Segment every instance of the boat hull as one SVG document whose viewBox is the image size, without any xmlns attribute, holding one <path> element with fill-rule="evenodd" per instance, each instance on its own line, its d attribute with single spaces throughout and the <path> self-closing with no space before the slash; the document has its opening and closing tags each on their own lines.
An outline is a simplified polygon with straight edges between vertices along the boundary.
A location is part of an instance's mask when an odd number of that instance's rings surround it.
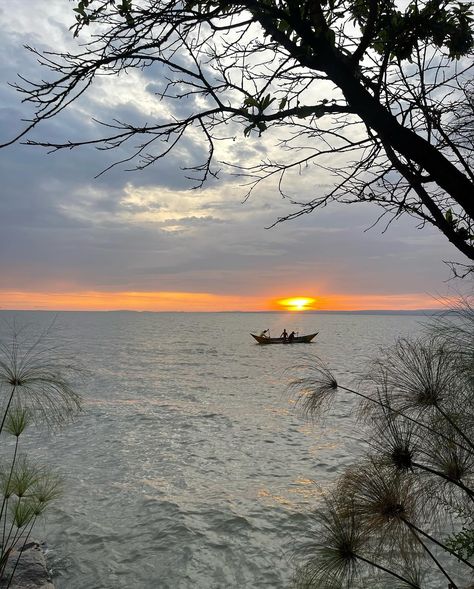
<svg viewBox="0 0 474 589">
<path fill-rule="evenodd" d="M 294 343 L 310 343 L 318 333 L 317 331 L 316 333 L 300 336 L 295 336 L 292 342 L 288 341 L 288 339 L 284 340 L 283 338 L 274 338 L 250 334 L 256 340 L 258 344 L 264 345 L 273 344 L 281 344 L 290 345 Z"/>
</svg>

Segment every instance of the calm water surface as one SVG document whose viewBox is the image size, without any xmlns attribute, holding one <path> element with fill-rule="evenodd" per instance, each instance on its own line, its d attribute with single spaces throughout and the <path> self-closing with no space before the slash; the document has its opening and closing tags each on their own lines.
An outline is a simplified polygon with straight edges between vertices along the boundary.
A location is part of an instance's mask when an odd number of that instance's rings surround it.
<svg viewBox="0 0 474 589">
<path fill-rule="evenodd" d="M 322 423 L 309 423 L 300 415 L 285 387 L 290 376 L 284 371 L 316 354 L 328 362 L 342 384 L 351 384 L 372 354 L 399 335 L 415 334 L 420 328 L 421 316 L 397 315 L 171 314 L 135 313 L 59 313 L 55 323 L 65 350 L 75 355 L 88 370 L 81 386 L 85 409 L 75 423 L 53 437 L 30 433 L 29 452 L 39 459 L 58 467 L 65 477 L 65 494 L 36 530 L 36 537 L 47 540 L 56 589 L 230 589 L 288 588 L 294 568 L 294 549 L 308 537 L 312 511 L 324 486 L 352 460 L 359 447 L 351 413 L 353 401 L 346 394 Z M 264 347 L 254 344 L 248 333 L 268 328 L 277 336 L 284 328 L 302 333 L 319 332 L 314 344 Z M 0 312 L 1 330 L 15 316 L 18 324 L 44 327 L 52 322 L 53 314 Z"/>
</svg>

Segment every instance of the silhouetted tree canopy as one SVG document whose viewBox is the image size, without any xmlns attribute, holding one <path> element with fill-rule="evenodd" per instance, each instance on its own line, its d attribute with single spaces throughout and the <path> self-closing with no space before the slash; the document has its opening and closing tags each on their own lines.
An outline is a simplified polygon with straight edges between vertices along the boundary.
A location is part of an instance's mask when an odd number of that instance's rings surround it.
<svg viewBox="0 0 474 589">
<path fill-rule="evenodd" d="M 199 132 L 207 145 L 198 164 L 190 164 L 187 171 L 200 187 L 226 162 L 216 161 L 215 142 L 240 136 L 261 136 L 275 127 L 279 135 L 275 155 L 244 167 L 234 165 L 234 172 L 243 175 L 249 195 L 260 182 L 274 177 L 281 193 L 299 207 L 280 221 L 306 214 L 333 201 L 377 203 L 388 222 L 404 213 L 437 227 L 469 260 L 474 260 L 473 92 L 472 79 L 473 64 L 472 3 L 437 0 L 402 2 L 390 0 L 254 0 L 232 1 L 84 0 L 75 3 L 74 35 L 87 40 L 75 53 L 36 53 L 41 64 L 52 72 L 49 81 L 23 80 L 17 87 L 26 101 L 36 106 L 36 114 L 26 129 L 13 141 L 23 138 L 29 143 L 60 150 L 90 143 L 106 149 L 129 147 L 128 156 L 119 163 L 134 161 L 134 168 L 144 168 L 167 156 L 187 134 Z M 62 143 L 27 139 L 29 131 L 40 122 L 55 116 L 90 88 L 98 75 L 111 75 L 147 68 L 163 106 L 162 114 L 141 126 L 125 121 L 103 121 L 103 135 L 94 140 L 67 138 Z M 287 193 L 285 179 L 289 172 L 312 164 L 315 168 L 314 193 L 309 201 L 300 201 L 295 193 Z M 318 168 L 334 177 L 334 185 L 323 188 L 318 185 Z"/>
</svg>

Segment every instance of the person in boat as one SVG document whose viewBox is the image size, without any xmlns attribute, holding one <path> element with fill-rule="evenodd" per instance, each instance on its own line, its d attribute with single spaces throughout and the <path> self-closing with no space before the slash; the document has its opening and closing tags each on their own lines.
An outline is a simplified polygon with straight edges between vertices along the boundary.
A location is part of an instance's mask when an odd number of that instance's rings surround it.
<svg viewBox="0 0 474 589">
<path fill-rule="evenodd" d="M 286 342 L 288 338 L 288 334 L 286 330 L 286 328 L 285 328 L 280 336 L 280 338 L 282 338 L 284 342 Z"/>
<path fill-rule="evenodd" d="M 296 335 L 294 331 L 293 331 L 289 334 L 288 339 L 288 343 L 293 343 L 295 336 Z"/>
<path fill-rule="evenodd" d="M 268 338 L 269 336 L 269 330 L 267 329 L 265 330 L 264 330 L 260 333 L 260 337 Z"/>
</svg>

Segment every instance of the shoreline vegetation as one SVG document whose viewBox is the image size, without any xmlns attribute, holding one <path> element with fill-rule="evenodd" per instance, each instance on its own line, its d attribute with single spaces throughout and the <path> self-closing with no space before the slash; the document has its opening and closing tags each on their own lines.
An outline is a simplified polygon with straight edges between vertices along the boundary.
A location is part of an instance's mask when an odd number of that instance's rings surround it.
<svg viewBox="0 0 474 589">
<path fill-rule="evenodd" d="M 40 546 L 31 540 L 35 525 L 52 503 L 62 495 L 62 478 L 56 469 L 31 459 L 25 451 L 23 441 L 32 427 L 40 427 L 52 431 L 64 426 L 76 416 L 81 408 L 81 401 L 72 384 L 78 373 L 77 363 L 65 354 L 60 343 L 51 339 L 53 324 L 38 334 L 32 334 L 24 327 L 20 328 L 15 321 L 10 326 L 9 332 L 4 328 L 0 338 L 0 578 L 1 589 L 10 589 L 16 586 L 18 577 L 26 580 L 18 587 L 47 587 L 48 575 Z"/>
<path fill-rule="evenodd" d="M 319 359 L 297 368 L 289 390 L 296 394 L 295 402 L 310 419 L 318 419 L 331 409 L 341 395 L 357 398 L 355 435 L 365 448 L 364 453 L 340 473 L 333 486 L 323 490 L 322 500 L 315 511 L 311 540 L 299 549 L 300 566 L 295 579 L 296 589 L 364 588 L 369 583 L 378 588 L 397 581 L 402 587 L 416 589 L 446 586 L 450 589 L 472 589 L 474 545 L 474 308 L 469 299 L 462 299 L 452 310 L 426 322 L 421 338 L 396 338 L 395 344 L 382 350 L 354 386 L 338 382 L 328 366 Z"/>
</svg>

